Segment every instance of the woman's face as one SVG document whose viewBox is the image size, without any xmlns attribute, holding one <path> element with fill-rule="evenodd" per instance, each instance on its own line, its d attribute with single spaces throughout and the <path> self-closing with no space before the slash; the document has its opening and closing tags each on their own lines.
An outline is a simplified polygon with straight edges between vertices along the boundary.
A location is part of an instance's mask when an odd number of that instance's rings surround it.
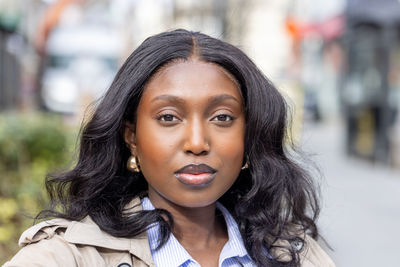
<svg viewBox="0 0 400 267">
<path fill-rule="evenodd" d="M 125 128 L 125 140 L 130 146 L 132 154 L 137 156 L 141 170 L 149 185 L 149 197 L 154 205 L 158 208 L 173 204 L 184 207 L 203 207 L 212 204 L 228 190 L 237 178 L 243 162 L 244 150 L 245 121 L 243 100 L 238 86 L 230 74 L 218 65 L 198 61 L 175 62 L 164 68 L 153 76 L 146 85 L 138 106 L 136 124 Z"/>
</svg>

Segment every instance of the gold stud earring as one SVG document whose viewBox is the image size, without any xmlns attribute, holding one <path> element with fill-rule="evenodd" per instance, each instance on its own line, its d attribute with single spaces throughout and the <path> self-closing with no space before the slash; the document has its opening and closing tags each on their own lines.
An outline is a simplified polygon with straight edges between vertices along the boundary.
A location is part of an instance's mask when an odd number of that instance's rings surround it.
<svg viewBox="0 0 400 267">
<path fill-rule="evenodd" d="M 137 158 L 135 156 L 131 155 L 128 160 L 127 163 L 127 169 L 131 171 L 132 172 L 140 172 L 140 169 Z"/>
</svg>

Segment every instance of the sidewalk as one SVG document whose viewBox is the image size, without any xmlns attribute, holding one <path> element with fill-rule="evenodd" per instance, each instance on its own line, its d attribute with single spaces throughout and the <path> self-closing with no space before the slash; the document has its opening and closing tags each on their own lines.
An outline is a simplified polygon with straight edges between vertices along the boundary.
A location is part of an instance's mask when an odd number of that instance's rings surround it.
<svg viewBox="0 0 400 267">
<path fill-rule="evenodd" d="M 349 267 L 360 266 L 364 267 L 375 266 L 393 267 L 399 266 L 400 232 L 400 171 L 393 170 L 381 165 L 376 165 L 346 156 L 344 152 L 343 132 L 340 124 L 316 125 L 306 123 L 302 139 L 303 149 L 315 155 L 312 159 L 318 164 L 324 176 L 321 183 L 322 193 L 322 209 L 319 224 L 322 236 L 327 240 L 333 251 L 327 251 L 339 267 Z"/>
</svg>

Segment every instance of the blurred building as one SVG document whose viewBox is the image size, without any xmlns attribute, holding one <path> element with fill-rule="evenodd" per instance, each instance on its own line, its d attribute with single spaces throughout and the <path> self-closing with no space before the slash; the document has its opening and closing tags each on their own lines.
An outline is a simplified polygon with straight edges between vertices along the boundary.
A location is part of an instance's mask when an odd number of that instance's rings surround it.
<svg viewBox="0 0 400 267">
<path fill-rule="evenodd" d="M 17 50 L 15 46 L 18 46 L 19 38 L 15 33 L 18 27 L 20 19 L 21 19 L 19 6 L 17 1 L 13 2 L 9 2 L 1 1 L 0 4 L 0 110 L 4 110 L 9 109 L 15 106 L 17 102 L 18 92 L 15 88 L 19 88 L 20 76 L 19 78 L 20 66 L 17 55 Z"/>
<path fill-rule="evenodd" d="M 37 55 L 33 45 L 38 23 L 39 22 L 43 11 L 48 4 L 46 1 L 38 0 L 0 0 L 0 32 L 1 36 L 0 41 L 0 110 L 12 110 L 17 108 L 29 108 L 35 105 L 37 99 L 35 93 L 35 79 L 37 66 Z"/>
<path fill-rule="evenodd" d="M 367 158 L 372 160 L 400 166 L 399 160 L 400 156 L 400 119 L 399 115 L 400 99 L 400 2 L 396 0 L 349 0 L 347 8 L 347 31 L 344 39 L 345 55 L 345 68 L 342 77 L 341 97 L 347 128 L 347 145 L 349 153 Z"/>
</svg>

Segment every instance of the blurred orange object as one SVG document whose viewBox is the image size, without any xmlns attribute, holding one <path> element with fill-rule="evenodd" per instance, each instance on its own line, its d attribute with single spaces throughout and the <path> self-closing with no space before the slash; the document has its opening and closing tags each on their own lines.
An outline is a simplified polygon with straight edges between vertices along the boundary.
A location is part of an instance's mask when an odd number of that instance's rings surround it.
<svg viewBox="0 0 400 267">
<path fill-rule="evenodd" d="M 304 38 L 306 35 L 313 34 L 322 36 L 325 39 L 334 39 L 343 34 L 345 26 L 345 19 L 344 15 L 337 15 L 320 22 L 301 22 L 294 19 L 290 17 L 287 18 L 285 24 L 287 30 L 289 34 L 294 41 L 298 41 Z"/>
<path fill-rule="evenodd" d="M 63 12 L 69 4 L 83 2 L 86 0 L 59 0 L 52 4 L 44 11 L 43 18 L 39 24 L 38 30 L 37 34 L 35 38 L 35 47 L 37 51 L 40 55 L 43 55 L 45 50 L 45 46 L 49 35 L 51 31 L 58 23 L 61 16 Z"/>
</svg>

